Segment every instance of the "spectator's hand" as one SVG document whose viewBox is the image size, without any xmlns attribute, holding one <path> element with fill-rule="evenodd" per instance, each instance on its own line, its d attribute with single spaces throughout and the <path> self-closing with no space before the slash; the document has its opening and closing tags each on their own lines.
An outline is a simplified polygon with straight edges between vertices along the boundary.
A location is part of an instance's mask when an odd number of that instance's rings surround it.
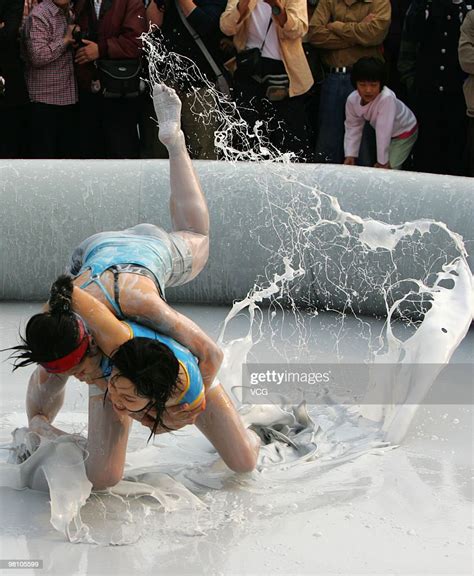
<svg viewBox="0 0 474 576">
<path fill-rule="evenodd" d="M 368 23 L 375 19 L 375 14 L 371 13 L 369 13 L 362 21 L 362 23 Z"/>
<path fill-rule="evenodd" d="M 281 0 L 262 0 L 271 7 L 275 7 L 279 9 L 280 13 L 274 16 L 272 12 L 272 17 L 274 17 L 280 26 L 283 27 L 287 21 L 287 17 L 285 8 L 282 3 Z"/>
<path fill-rule="evenodd" d="M 237 3 L 237 8 L 241 15 L 245 14 L 248 10 L 250 0 L 239 0 L 238 5 Z"/>
<path fill-rule="evenodd" d="M 350 165 L 354 166 L 356 163 L 356 158 L 354 157 L 346 157 L 344 161 L 345 166 L 346 165 Z"/>
<path fill-rule="evenodd" d="M 75 62 L 80 65 L 95 61 L 99 58 L 99 52 L 98 45 L 94 42 L 85 39 L 82 41 L 85 45 L 77 50 L 75 58 Z"/>
<path fill-rule="evenodd" d="M 378 168 L 391 169 L 390 163 L 388 162 L 385 164 L 381 164 L 377 162 L 374 165 L 375 168 Z"/>
<path fill-rule="evenodd" d="M 68 46 L 73 44 L 74 43 L 73 32 L 76 27 L 73 23 L 67 26 L 67 31 L 63 39 L 64 45 Z"/>
<path fill-rule="evenodd" d="M 71 34 L 73 37 L 73 46 L 75 49 L 79 46 L 74 38 L 74 37 L 77 32 L 80 32 L 80 26 L 76 24 L 74 24 L 72 30 Z"/>
<path fill-rule="evenodd" d="M 0 29 L 2 29 L 5 25 L 6 24 L 2 21 L 0 21 Z"/>
</svg>

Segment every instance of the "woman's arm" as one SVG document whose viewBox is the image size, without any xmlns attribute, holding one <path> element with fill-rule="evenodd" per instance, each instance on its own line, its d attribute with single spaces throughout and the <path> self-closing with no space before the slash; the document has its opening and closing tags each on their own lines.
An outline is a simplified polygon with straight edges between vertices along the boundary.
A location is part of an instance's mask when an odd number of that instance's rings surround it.
<svg viewBox="0 0 474 576">
<path fill-rule="evenodd" d="M 73 310 L 83 318 L 91 332 L 97 344 L 104 354 L 111 356 L 116 349 L 131 338 L 130 330 L 109 311 L 107 307 L 85 291 L 74 285 L 72 296 L 72 304 Z"/>
<path fill-rule="evenodd" d="M 204 37 L 219 31 L 219 23 L 221 14 L 224 12 L 227 3 L 226 0 L 212 0 L 200 1 L 196 0 L 197 4 L 192 0 L 178 0 L 181 8 L 186 18 L 197 33 L 202 37 Z"/>
<path fill-rule="evenodd" d="M 228 0 L 226 8 L 220 17 L 220 28 L 223 33 L 228 36 L 234 36 L 242 26 L 244 21 L 249 15 L 249 0 Z"/>
<path fill-rule="evenodd" d="M 195 323 L 169 306 L 155 291 L 142 289 L 138 295 L 131 291 L 122 290 L 121 299 L 121 307 L 125 316 L 136 318 L 146 324 L 151 326 L 159 332 L 171 337 L 187 348 L 199 360 L 199 367 L 206 390 L 215 378 L 223 359 L 223 353 L 215 342 Z"/>
<path fill-rule="evenodd" d="M 345 158 L 358 158 L 365 121 L 363 117 L 358 115 L 355 110 L 350 96 L 346 99 L 345 113 L 346 111 L 344 142 L 344 152 Z"/>
<path fill-rule="evenodd" d="M 61 374 L 51 374 L 39 365 L 31 375 L 28 387 L 26 401 L 26 409 L 28 418 L 29 428 L 41 435 L 51 438 L 62 435 L 67 433 L 53 426 L 52 423 L 64 403 L 65 385 L 68 377 Z"/>
</svg>

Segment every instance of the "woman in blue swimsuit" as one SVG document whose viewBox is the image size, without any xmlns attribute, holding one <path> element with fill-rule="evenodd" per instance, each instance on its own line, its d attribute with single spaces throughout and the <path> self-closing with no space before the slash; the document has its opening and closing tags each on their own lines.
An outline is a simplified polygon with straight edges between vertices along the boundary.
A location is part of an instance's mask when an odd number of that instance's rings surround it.
<svg viewBox="0 0 474 576">
<path fill-rule="evenodd" d="M 70 272 L 75 275 L 73 286 L 64 279 L 54 285 L 49 311 L 32 317 L 27 326 L 24 345 L 17 348 L 17 367 L 35 363 L 40 364 L 31 377 L 27 397 L 27 410 L 30 428 L 41 434 L 52 436 L 63 433 L 51 424 L 64 401 L 64 386 L 70 375 L 90 384 L 87 473 L 95 488 L 114 485 L 122 476 L 131 415 L 156 432 L 168 431 L 193 421 L 213 444 L 228 466 L 236 471 L 245 472 L 254 469 L 259 446 L 257 435 L 245 429 L 230 399 L 215 378 L 222 359 L 222 353 L 216 344 L 193 322 L 170 307 L 165 300 L 165 288 L 187 283 L 200 272 L 207 261 L 209 248 L 209 217 L 206 202 L 188 155 L 180 125 L 180 102 L 174 91 L 163 86 L 155 86 L 153 96 L 160 129 L 160 140 L 168 147 L 170 164 L 170 207 L 173 230 L 170 234 L 153 224 L 141 224 L 123 231 L 99 233 L 87 239 L 74 251 Z M 122 322 L 127 317 L 152 327 L 152 331 L 131 322 Z"/>
</svg>

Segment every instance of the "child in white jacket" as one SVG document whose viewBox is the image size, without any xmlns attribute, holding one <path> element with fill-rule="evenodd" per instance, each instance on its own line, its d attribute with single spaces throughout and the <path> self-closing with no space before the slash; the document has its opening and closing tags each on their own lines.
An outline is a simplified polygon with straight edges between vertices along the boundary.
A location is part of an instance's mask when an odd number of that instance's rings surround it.
<svg viewBox="0 0 474 576">
<path fill-rule="evenodd" d="M 370 122 L 376 133 L 377 155 L 376 168 L 384 168 L 401 169 L 403 164 L 408 157 L 416 141 L 418 134 L 417 121 L 412 111 L 402 102 L 398 100 L 394 92 L 384 85 L 386 74 L 384 62 L 374 58 L 362 58 L 354 64 L 351 75 L 351 80 L 356 90 L 351 93 L 347 99 L 346 104 L 345 136 L 344 141 L 345 159 L 344 164 L 355 165 L 358 155 L 364 126 L 366 121 Z"/>
</svg>

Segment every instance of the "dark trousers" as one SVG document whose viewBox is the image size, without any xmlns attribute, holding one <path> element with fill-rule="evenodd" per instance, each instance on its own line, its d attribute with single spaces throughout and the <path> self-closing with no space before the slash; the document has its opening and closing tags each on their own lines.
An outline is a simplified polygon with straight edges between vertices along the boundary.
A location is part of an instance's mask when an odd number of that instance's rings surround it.
<svg viewBox="0 0 474 576">
<path fill-rule="evenodd" d="M 79 137 L 81 158 L 107 158 L 111 159 L 128 158 L 139 158 L 139 148 L 138 126 L 139 118 L 139 98 L 105 98 L 100 94 L 81 92 L 79 98 L 79 116 L 80 124 Z"/>
<path fill-rule="evenodd" d="M 344 73 L 328 73 L 322 84 L 319 106 L 319 127 L 316 148 L 317 162 L 340 163 L 344 162 L 345 107 L 347 98 L 355 88 L 351 85 L 350 74 Z M 364 166 L 373 166 L 376 160 L 375 147 L 375 134 L 370 124 L 366 123 L 362 138 L 357 164 Z"/>
<path fill-rule="evenodd" d="M 466 169 L 464 155 L 466 141 L 467 121 L 465 100 L 462 91 L 455 93 L 434 93 L 430 92 L 418 94 L 415 114 L 419 124 L 419 136 L 414 149 L 414 167 L 416 171 L 433 173 L 457 175 L 466 175 Z"/>
<path fill-rule="evenodd" d="M 140 145 L 140 158 L 145 159 L 152 159 L 157 158 L 164 159 L 168 159 L 168 152 L 165 146 L 159 140 L 158 136 L 159 130 L 156 118 L 156 113 L 154 109 L 153 101 L 151 95 L 147 92 L 140 96 L 139 109 L 139 123 Z"/>
<path fill-rule="evenodd" d="M 29 105 L 16 106 L 0 107 L 0 158 L 14 159 L 17 158 L 29 158 Z"/>
<path fill-rule="evenodd" d="M 241 73 L 237 70 L 234 76 L 233 96 L 238 106 L 240 114 L 252 130 L 256 122 L 260 120 L 266 124 L 261 127 L 264 134 L 276 148 L 282 152 L 293 152 L 298 156 L 300 161 L 311 161 L 312 153 L 310 146 L 310 127 L 307 110 L 308 102 L 308 94 L 298 96 L 288 97 L 280 101 L 271 101 L 266 98 L 266 86 L 258 82 L 251 77 Z"/>
<path fill-rule="evenodd" d="M 30 132 L 30 154 L 31 158 L 51 159 L 72 158 L 77 157 L 77 105 L 69 105 L 63 106 L 34 102 L 30 106 L 31 113 Z"/>
<path fill-rule="evenodd" d="M 468 117 L 468 131 L 467 136 L 466 157 L 467 155 L 466 161 L 468 172 L 467 171 L 468 176 L 474 177 L 474 117 Z"/>
</svg>

